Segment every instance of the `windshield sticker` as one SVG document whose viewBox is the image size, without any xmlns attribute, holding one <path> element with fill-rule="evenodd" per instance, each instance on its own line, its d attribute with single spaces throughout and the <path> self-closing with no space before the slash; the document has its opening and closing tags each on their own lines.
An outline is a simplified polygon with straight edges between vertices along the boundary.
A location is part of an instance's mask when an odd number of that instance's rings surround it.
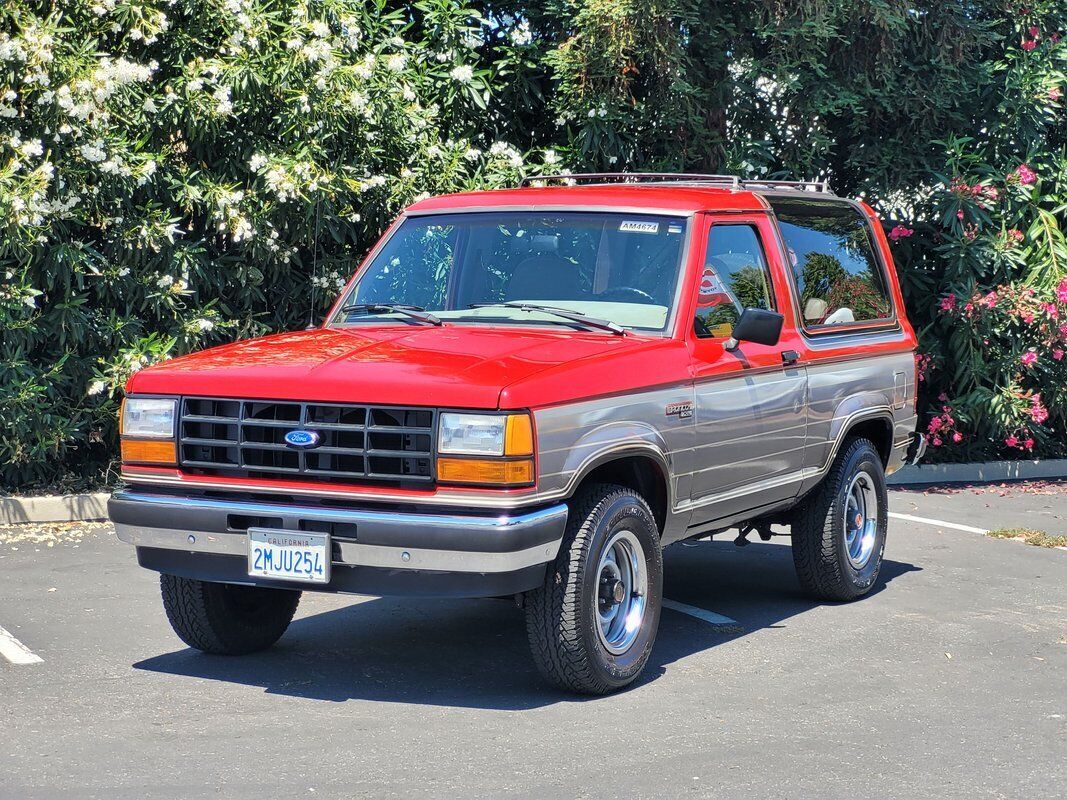
<svg viewBox="0 0 1067 800">
<path fill-rule="evenodd" d="M 680 234 L 682 231 L 682 226 L 675 224 L 669 224 L 667 230 L 669 234 Z"/>
<path fill-rule="evenodd" d="M 630 232 L 652 234 L 658 233 L 659 226 L 659 222 L 637 221 L 624 221 L 620 223 L 619 231 L 624 232 Z"/>
</svg>

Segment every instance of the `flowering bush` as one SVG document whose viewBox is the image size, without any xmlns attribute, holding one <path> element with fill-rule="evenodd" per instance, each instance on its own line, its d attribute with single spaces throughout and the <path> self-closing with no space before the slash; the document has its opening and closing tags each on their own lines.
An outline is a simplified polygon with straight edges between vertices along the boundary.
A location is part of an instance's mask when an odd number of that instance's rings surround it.
<svg viewBox="0 0 1067 800">
<path fill-rule="evenodd" d="M 424 0 L 386 4 L 334 0 L 7 0 L 0 16 L 0 484 L 23 488 L 70 473 L 97 479 L 113 455 L 118 392 L 130 372 L 175 354 L 237 338 L 303 325 L 322 309 L 399 208 L 423 194 L 510 184 L 526 172 L 570 169 L 665 169 L 790 178 L 830 178 L 841 195 L 864 195 L 894 222 L 889 229 L 913 317 L 923 331 L 924 423 L 940 435 L 934 458 L 1063 452 L 1062 344 L 1037 331 L 1055 303 L 1067 260 L 1062 222 L 1067 202 L 1067 127 L 1063 123 L 1066 11 L 1057 0 L 1006 8 L 1001 0 L 928 4 L 917 14 L 909 4 L 738 1 L 715 9 L 676 0 L 592 0 L 517 4 Z M 974 304 L 993 291 L 1000 297 L 991 308 Z"/>
<path fill-rule="evenodd" d="M 949 293 L 939 302 L 939 310 L 952 330 L 949 340 L 965 354 L 972 354 L 971 369 L 952 370 L 953 400 L 943 393 L 937 399 L 944 404 L 930 419 L 927 430 L 935 447 L 962 445 L 967 437 L 978 438 L 979 451 L 1009 456 L 1014 453 L 1059 455 L 1067 454 L 1067 440 L 1062 433 L 1067 423 L 1067 278 L 1063 278 L 1052 291 L 1006 285 L 987 292 L 981 290 L 962 300 Z M 963 431 L 957 425 L 957 415 L 965 425 Z"/>
<path fill-rule="evenodd" d="M 476 12 L 454 3 L 430 2 L 402 11 L 346 0 L 288 3 L 259 0 L 72 0 L 55 6 L 14 0 L 0 9 L 0 319 L 0 477 L 5 485 L 23 485 L 60 474 L 69 464 L 106 465 L 114 447 L 116 395 L 131 371 L 170 355 L 222 341 L 300 325 L 325 306 L 388 220 L 419 195 L 513 182 L 524 170 L 524 154 L 494 136 L 487 68 L 479 51 L 484 31 Z"/>
</svg>

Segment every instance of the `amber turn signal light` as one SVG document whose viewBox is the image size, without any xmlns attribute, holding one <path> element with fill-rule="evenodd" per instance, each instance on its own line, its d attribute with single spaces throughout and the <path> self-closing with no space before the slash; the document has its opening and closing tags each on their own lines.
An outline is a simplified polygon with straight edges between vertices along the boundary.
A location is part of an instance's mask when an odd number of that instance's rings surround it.
<svg viewBox="0 0 1067 800">
<path fill-rule="evenodd" d="M 158 464 L 177 465 L 176 446 L 173 440 L 147 440 L 123 439 L 120 446 L 122 463 Z"/>
<path fill-rule="evenodd" d="M 533 454 L 533 435 L 531 417 L 527 414 L 514 414 L 507 417 L 506 423 L 504 452 L 505 456 L 529 456 Z"/>
<path fill-rule="evenodd" d="M 441 482 L 471 484 L 514 485 L 527 485 L 532 483 L 534 475 L 533 461 L 529 459 L 510 461 L 479 459 L 438 458 L 437 465 L 438 480 Z"/>
</svg>

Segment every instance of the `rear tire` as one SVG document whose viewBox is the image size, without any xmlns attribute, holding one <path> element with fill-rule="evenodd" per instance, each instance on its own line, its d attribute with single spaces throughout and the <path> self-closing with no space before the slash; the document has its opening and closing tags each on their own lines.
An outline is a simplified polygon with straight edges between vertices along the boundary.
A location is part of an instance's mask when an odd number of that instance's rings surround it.
<svg viewBox="0 0 1067 800">
<path fill-rule="evenodd" d="M 803 589 L 816 598 L 835 601 L 850 601 L 867 594 L 877 580 L 885 547 L 888 516 L 886 481 L 881 458 L 874 445 L 868 439 L 856 438 L 847 441 L 822 482 L 796 510 L 792 525 L 792 550 L 797 576 Z"/>
<path fill-rule="evenodd" d="M 292 620 L 301 597 L 301 591 L 244 586 L 209 582 L 162 574 L 159 579 L 164 607 L 174 632 L 189 646 L 209 654 L 240 655 L 256 652 L 270 647 L 281 637 Z"/>
<path fill-rule="evenodd" d="M 657 632 L 661 605 L 663 564 L 657 525 L 645 500 L 629 488 L 600 483 L 583 489 L 572 501 L 566 533 L 556 560 L 548 566 L 544 586 L 527 594 L 525 604 L 527 631 L 534 660 L 542 676 L 555 686 L 580 693 L 603 695 L 629 685 L 639 676 L 648 661 Z"/>
</svg>

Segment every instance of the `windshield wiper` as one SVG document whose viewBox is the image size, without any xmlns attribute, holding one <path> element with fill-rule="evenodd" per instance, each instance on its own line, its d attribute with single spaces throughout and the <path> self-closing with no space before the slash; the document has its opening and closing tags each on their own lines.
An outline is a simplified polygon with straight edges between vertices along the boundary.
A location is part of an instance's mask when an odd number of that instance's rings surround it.
<svg viewBox="0 0 1067 800">
<path fill-rule="evenodd" d="M 441 319 L 418 306 L 398 304 L 368 303 L 345 304 L 339 309 L 343 313 L 348 313 L 361 311 L 369 314 L 380 313 L 399 313 L 420 321 L 437 326 L 443 325 Z"/>
<path fill-rule="evenodd" d="M 537 311 L 555 315 L 586 326 L 597 329 L 607 330 L 617 335 L 625 335 L 626 331 L 623 327 L 611 321 L 588 316 L 582 312 L 545 305 L 516 301 L 508 301 L 504 302 L 471 303 L 469 308 L 498 307 L 512 308 L 524 311 Z"/>
</svg>

